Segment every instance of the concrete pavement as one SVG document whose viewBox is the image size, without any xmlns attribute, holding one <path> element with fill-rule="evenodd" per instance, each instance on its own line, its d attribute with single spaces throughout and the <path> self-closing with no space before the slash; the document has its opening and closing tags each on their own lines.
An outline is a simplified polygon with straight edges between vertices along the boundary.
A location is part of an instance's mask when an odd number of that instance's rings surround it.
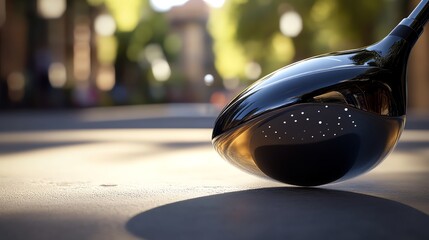
<svg viewBox="0 0 429 240">
<path fill-rule="evenodd" d="M 428 122 L 425 117 L 415 117 L 408 122 L 412 124 L 404 133 L 395 151 L 380 165 L 368 174 L 348 181 L 315 188 L 298 188 L 256 177 L 240 171 L 221 159 L 212 148 L 210 141 L 211 129 L 203 124 L 211 124 L 217 112 L 210 110 L 182 109 L 181 113 L 158 109 L 158 113 L 137 108 L 131 109 L 111 109 L 68 112 L 53 117 L 49 115 L 54 113 L 14 113 L 0 114 L 2 129 L 0 133 L 0 239 L 286 239 L 429 239 L 429 158 L 429 128 L 425 128 Z M 169 128 L 156 128 L 156 121 L 162 118 L 168 126 L 174 126 L 178 119 L 185 119 L 180 126 Z M 152 119 L 150 128 L 138 121 L 143 119 Z M 136 123 L 135 127 L 126 127 L 131 118 Z M 91 127 L 87 122 L 106 124 Z M 107 120 L 109 114 L 117 120 Z M 23 123 L 27 124 L 24 129 L 19 126 Z M 31 115 L 39 120 L 32 121 Z"/>
</svg>

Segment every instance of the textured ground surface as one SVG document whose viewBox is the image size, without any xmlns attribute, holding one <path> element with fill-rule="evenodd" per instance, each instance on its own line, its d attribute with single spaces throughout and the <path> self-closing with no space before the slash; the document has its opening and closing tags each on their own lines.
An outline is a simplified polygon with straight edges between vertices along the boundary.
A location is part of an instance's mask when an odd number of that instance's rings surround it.
<svg viewBox="0 0 429 240">
<path fill-rule="evenodd" d="M 249 175 L 236 169 L 219 157 L 213 150 L 210 141 L 211 125 L 216 112 L 204 106 L 176 106 L 172 107 L 98 109 L 74 112 L 47 112 L 4 113 L 0 115 L 0 239 L 250 239 L 429 239 L 429 129 L 426 117 L 411 116 L 407 128 L 394 152 L 379 166 L 368 174 L 345 182 L 312 189 L 296 188 Z"/>
</svg>

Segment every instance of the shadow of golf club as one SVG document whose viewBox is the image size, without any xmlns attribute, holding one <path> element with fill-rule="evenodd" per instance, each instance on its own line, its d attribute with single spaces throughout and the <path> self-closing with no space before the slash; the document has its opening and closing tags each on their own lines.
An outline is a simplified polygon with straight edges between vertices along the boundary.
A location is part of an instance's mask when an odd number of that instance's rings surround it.
<svg viewBox="0 0 429 240">
<path fill-rule="evenodd" d="M 143 212 L 131 218 L 126 224 L 126 229 L 135 236 L 146 239 L 313 239 L 429 239 L 429 216 L 413 208 L 394 201 L 366 195 L 348 192 L 332 190 L 296 188 L 288 188 L 269 188 L 226 193 L 186 200 L 165 205 Z"/>
</svg>

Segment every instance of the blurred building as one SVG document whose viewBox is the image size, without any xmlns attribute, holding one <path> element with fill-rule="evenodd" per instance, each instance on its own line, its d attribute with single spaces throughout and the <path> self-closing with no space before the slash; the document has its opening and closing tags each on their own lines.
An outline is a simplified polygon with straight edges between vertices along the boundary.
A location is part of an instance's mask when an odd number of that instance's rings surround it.
<svg viewBox="0 0 429 240">
<path fill-rule="evenodd" d="M 202 0 L 191 0 L 183 5 L 171 9 L 167 14 L 171 27 L 172 31 L 178 34 L 182 41 L 182 49 L 180 53 L 178 64 L 180 69 L 182 69 L 186 82 L 186 87 L 185 94 L 198 101 L 208 101 L 210 94 L 210 90 L 204 81 L 204 76 L 208 74 L 212 75 L 216 75 L 213 61 L 214 57 L 211 49 L 212 43 L 206 27 L 210 9 L 206 3 Z"/>
<path fill-rule="evenodd" d="M 0 75 L 2 84 L 1 106 L 6 107 L 57 107 L 74 105 L 75 101 L 90 105 L 94 103 L 94 99 L 91 99 L 90 93 L 93 86 L 92 81 L 94 72 L 92 68 L 96 66 L 96 60 L 92 58 L 93 50 L 92 36 L 94 32 L 90 25 L 93 19 L 91 10 L 84 0 L 71 1 L 59 0 L 17 1 L 7 0 L 1 0 L 4 4 L 4 10 L 6 17 L 3 25 L 0 29 L 1 42 L 0 53 L 1 71 Z M 73 93 L 80 97 L 73 98 Z"/>
</svg>

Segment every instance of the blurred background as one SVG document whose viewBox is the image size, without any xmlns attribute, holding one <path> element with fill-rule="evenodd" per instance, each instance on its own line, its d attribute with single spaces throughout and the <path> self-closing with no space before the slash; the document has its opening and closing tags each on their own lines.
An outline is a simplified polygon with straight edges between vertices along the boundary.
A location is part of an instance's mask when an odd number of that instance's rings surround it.
<svg viewBox="0 0 429 240">
<path fill-rule="evenodd" d="M 157 0 L 0 0 L 0 109 L 48 109 L 165 103 L 209 103 L 220 108 L 235 94 L 256 80 L 272 71 L 295 61 L 323 53 L 361 47 L 381 40 L 419 1 L 392 0 Z M 413 111 L 429 111 L 429 67 L 429 43 L 427 30 L 411 54 L 409 69 L 409 106 Z"/>
</svg>

